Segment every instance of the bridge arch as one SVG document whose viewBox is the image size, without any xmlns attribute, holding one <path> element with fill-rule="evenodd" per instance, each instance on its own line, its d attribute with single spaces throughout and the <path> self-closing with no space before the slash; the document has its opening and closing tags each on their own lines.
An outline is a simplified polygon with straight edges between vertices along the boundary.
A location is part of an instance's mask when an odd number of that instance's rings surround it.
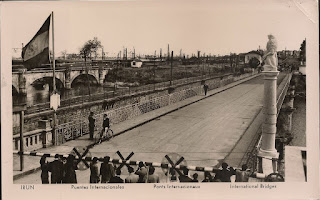
<svg viewBox="0 0 320 200">
<path fill-rule="evenodd" d="M 31 83 L 30 82 L 30 86 L 36 87 L 46 85 L 44 84 L 49 84 L 49 87 L 52 88 L 53 86 L 53 77 L 48 76 L 44 76 L 44 77 L 39 78 L 35 80 Z M 57 89 L 64 88 L 64 82 L 58 78 L 57 77 L 55 78 L 56 82 L 56 87 Z"/>
<path fill-rule="evenodd" d="M 89 78 L 90 83 L 97 84 L 99 83 L 98 80 L 95 75 L 90 74 L 86 75 L 88 74 L 81 74 L 79 75 L 74 77 L 71 81 L 71 85 L 72 89 L 74 87 L 76 83 L 87 83 L 88 81 Z"/>
</svg>

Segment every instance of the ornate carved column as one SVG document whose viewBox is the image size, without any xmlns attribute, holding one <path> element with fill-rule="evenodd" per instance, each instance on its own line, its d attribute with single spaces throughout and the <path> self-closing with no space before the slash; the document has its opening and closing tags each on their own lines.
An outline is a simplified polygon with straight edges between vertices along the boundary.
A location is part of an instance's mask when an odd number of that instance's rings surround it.
<svg viewBox="0 0 320 200">
<path fill-rule="evenodd" d="M 277 70 L 278 63 L 277 56 L 277 42 L 273 35 L 268 35 L 269 40 L 267 44 L 267 51 L 265 52 L 264 59 L 265 63 L 264 67 L 264 71 L 262 73 L 264 76 L 264 104 L 263 108 L 264 114 L 265 119 L 262 128 L 262 137 L 261 144 L 260 148 L 258 152 L 258 169 L 259 177 L 264 177 L 276 171 L 276 162 L 279 156 L 279 154 L 276 149 L 275 146 L 277 127 L 276 128 L 277 122 L 277 77 L 279 73 Z"/>
</svg>

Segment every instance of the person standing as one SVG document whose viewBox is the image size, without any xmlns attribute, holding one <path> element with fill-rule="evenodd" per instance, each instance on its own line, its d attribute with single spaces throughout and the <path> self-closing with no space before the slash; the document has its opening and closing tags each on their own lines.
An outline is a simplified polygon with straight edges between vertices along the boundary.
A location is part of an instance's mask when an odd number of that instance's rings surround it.
<svg viewBox="0 0 320 200">
<path fill-rule="evenodd" d="M 125 178 L 125 183 L 138 183 L 139 179 L 139 176 L 133 173 L 134 171 L 133 167 L 128 167 L 128 170 L 129 176 Z"/>
<path fill-rule="evenodd" d="M 115 176 L 115 171 L 113 166 L 110 162 L 109 164 L 110 157 L 109 156 L 105 156 L 103 162 L 102 164 L 101 162 L 100 173 L 101 179 L 101 183 L 108 183 L 110 181 L 111 177 Z"/>
<path fill-rule="evenodd" d="M 154 175 L 155 169 L 153 166 L 150 166 L 149 169 L 149 174 L 146 181 L 148 183 L 160 183 L 159 176 L 155 174 Z"/>
<path fill-rule="evenodd" d="M 102 127 L 103 126 L 102 130 L 100 134 L 100 138 L 98 143 L 100 144 L 102 141 L 104 135 L 107 134 L 108 130 L 110 126 L 110 121 L 107 115 L 108 114 L 104 114 L 103 119 L 103 123 Z M 106 136 L 107 138 L 107 135 Z"/>
<path fill-rule="evenodd" d="M 228 170 L 228 164 L 226 163 L 222 163 L 222 170 L 218 171 L 214 179 L 215 180 L 220 180 L 222 182 L 231 182 L 231 176 L 236 174 L 235 173 L 235 172 L 233 168 L 231 166 Z"/>
<path fill-rule="evenodd" d="M 97 163 L 98 159 L 95 157 L 94 157 L 90 165 L 90 183 L 99 183 L 100 181 L 99 175 L 99 171 Z"/>
<path fill-rule="evenodd" d="M 138 169 L 135 174 L 137 174 L 139 177 L 139 181 L 137 182 L 141 183 L 145 182 L 145 178 L 146 178 L 148 172 L 146 168 L 143 163 L 144 162 L 139 162 Z"/>
<path fill-rule="evenodd" d="M 95 121 L 94 114 L 91 110 L 89 117 L 88 116 L 89 124 L 89 128 L 90 140 L 93 140 L 94 131 L 95 125 Z"/>
<path fill-rule="evenodd" d="M 116 169 L 116 176 L 111 177 L 110 181 L 108 182 L 111 183 L 124 183 L 123 179 L 120 178 L 121 173 L 121 169 L 117 168 L 119 169 Z"/>
<path fill-rule="evenodd" d="M 188 176 L 189 170 L 187 167 L 183 167 L 182 172 L 183 170 L 183 175 L 182 173 L 179 177 L 179 181 L 182 182 L 192 182 L 192 179 Z"/>
<path fill-rule="evenodd" d="M 74 171 L 78 169 L 76 165 L 75 164 L 75 159 L 74 155 L 69 155 L 67 159 L 66 166 L 65 171 L 66 169 L 65 176 L 65 183 L 77 183 L 77 179 L 76 172 L 77 171 Z"/>
<path fill-rule="evenodd" d="M 213 182 L 213 179 L 211 173 L 207 171 L 205 171 L 204 174 L 204 180 L 201 182 Z"/>
<path fill-rule="evenodd" d="M 45 155 L 43 155 L 40 160 L 41 170 L 41 178 L 42 184 L 49 184 L 49 165 L 46 161 L 47 156 Z"/>
<path fill-rule="evenodd" d="M 248 172 L 247 170 L 247 166 L 248 165 L 244 164 L 243 163 L 242 168 L 239 172 L 239 170 L 236 170 L 236 177 L 235 182 L 248 182 L 250 174 L 249 170 Z"/>
<path fill-rule="evenodd" d="M 204 84 L 203 87 L 205 95 L 206 97 L 208 89 L 208 85 Z"/>
<path fill-rule="evenodd" d="M 191 176 L 193 176 L 193 178 L 192 182 L 199 182 L 198 177 L 198 173 L 195 173 Z"/>
<path fill-rule="evenodd" d="M 59 158 L 59 154 L 55 155 L 55 160 L 50 163 L 49 166 L 49 170 L 51 173 L 51 184 L 61 184 L 63 176 L 63 164 L 61 160 Z"/>
</svg>

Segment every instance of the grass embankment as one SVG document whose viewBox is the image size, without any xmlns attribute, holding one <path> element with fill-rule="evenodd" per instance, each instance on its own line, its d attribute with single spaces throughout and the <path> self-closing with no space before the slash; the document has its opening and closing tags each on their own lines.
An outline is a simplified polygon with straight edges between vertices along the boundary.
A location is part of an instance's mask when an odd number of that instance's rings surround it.
<svg viewBox="0 0 320 200">
<path fill-rule="evenodd" d="M 117 81 L 118 82 L 131 83 L 135 85 L 143 85 L 169 81 L 171 76 L 171 69 L 169 65 L 159 66 L 154 66 L 146 66 L 139 68 L 122 67 L 116 68 L 111 69 L 108 73 L 106 80 L 108 82 L 113 82 Z M 201 66 L 194 65 L 190 65 L 186 66 L 182 65 L 173 65 L 172 76 L 173 80 L 181 79 L 185 78 L 201 76 L 202 74 L 209 75 L 219 75 L 232 72 L 231 71 L 230 67 L 219 67 L 211 65 L 199 65 Z"/>
</svg>

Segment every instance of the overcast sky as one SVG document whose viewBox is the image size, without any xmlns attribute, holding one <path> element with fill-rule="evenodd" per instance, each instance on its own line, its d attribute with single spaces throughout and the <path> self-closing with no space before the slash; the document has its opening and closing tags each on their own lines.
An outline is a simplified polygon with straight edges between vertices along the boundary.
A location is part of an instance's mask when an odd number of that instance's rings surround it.
<svg viewBox="0 0 320 200">
<path fill-rule="evenodd" d="M 170 44 L 170 49 L 179 54 L 180 49 L 187 54 L 196 53 L 198 49 L 209 54 L 217 54 L 241 53 L 256 49 L 260 46 L 265 49 L 268 34 L 274 34 L 278 41 L 278 50 L 297 50 L 313 23 L 314 19 L 308 15 L 308 3 L 298 3 L 288 0 L 262 0 L 256 1 L 246 0 L 230 1 L 154 1 L 122 2 L 55 2 L 42 4 L 38 2 L 21 3 L 7 2 L 4 12 L 5 20 L 10 20 L 12 34 L 12 47 L 21 48 L 21 43 L 26 44 L 35 34 L 52 11 L 54 11 L 55 51 L 58 56 L 63 49 L 70 53 L 78 53 L 81 46 L 88 40 L 95 36 L 100 39 L 108 55 L 113 56 L 126 46 L 130 52 L 135 46 L 136 54 L 153 54 L 155 50 L 159 53 L 159 49 L 163 48 L 163 53 L 167 53 L 167 45 Z"/>
</svg>

